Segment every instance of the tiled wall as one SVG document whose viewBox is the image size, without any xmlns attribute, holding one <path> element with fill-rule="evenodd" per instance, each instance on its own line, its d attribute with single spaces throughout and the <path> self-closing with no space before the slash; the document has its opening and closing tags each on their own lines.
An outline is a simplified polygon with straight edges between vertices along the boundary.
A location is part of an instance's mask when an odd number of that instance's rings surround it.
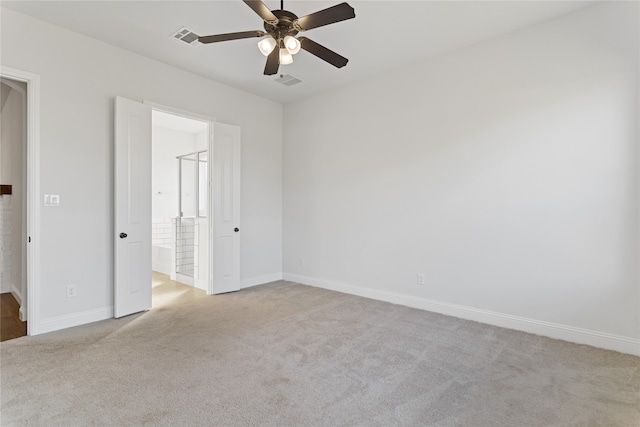
<svg viewBox="0 0 640 427">
<path fill-rule="evenodd" d="M 174 240 L 172 233 L 172 218 L 152 218 L 152 245 L 173 246 Z"/>
<path fill-rule="evenodd" d="M 11 243 L 12 237 L 12 226 L 11 221 L 12 207 L 10 195 L 2 195 L 0 198 L 0 292 L 5 293 L 11 291 L 13 278 L 12 245 Z"/>
<path fill-rule="evenodd" d="M 199 278 L 199 262 L 200 258 L 199 251 L 199 241 L 200 229 L 201 225 L 200 222 L 202 218 L 195 219 L 194 234 L 193 253 L 194 251 L 194 272 L 193 274 L 194 278 Z"/>
<path fill-rule="evenodd" d="M 188 276 L 197 277 L 198 273 L 198 224 L 195 218 L 189 217 L 177 218 L 152 218 L 152 245 L 170 247 L 172 251 L 175 251 L 175 272 Z"/>
<path fill-rule="evenodd" d="M 195 231 L 195 218 L 184 218 L 177 218 L 176 233 L 176 272 L 191 276 L 193 276 L 195 271 L 194 255 Z"/>
</svg>

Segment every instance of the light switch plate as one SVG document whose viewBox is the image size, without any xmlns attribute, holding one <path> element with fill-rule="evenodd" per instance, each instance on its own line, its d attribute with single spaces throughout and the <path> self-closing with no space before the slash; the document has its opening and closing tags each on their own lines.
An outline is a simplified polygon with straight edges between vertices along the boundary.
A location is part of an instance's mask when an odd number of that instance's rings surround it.
<svg viewBox="0 0 640 427">
<path fill-rule="evenodd" d="M 45 194 L 44 197 L 44 206 L 51 207 L 58 207 L 60 204 L 60 195 L 55 195 Z"/>
</svg>

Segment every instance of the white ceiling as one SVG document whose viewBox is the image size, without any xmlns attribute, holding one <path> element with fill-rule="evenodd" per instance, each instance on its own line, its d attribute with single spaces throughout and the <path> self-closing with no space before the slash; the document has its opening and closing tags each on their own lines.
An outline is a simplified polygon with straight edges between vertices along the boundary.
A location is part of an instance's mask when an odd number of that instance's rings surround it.
<svg viewBox="0 0 640 427">
<path fill-rule="evenodd" d="M 183 25 L 200 35 L 205 35 L 263 29 L 261 20 L 242 0 L 212 1 L 3 1 L 2 6 L 66 28 L 278 102 L 285 103 L 470 45 L 574 11 L 594 3 L 590 1 L 360 1 L 349 0 L 349 4 L 355 8 L 356 18 L 306 32 L 304 35 L 350 59 L 346 67 L 338 69 L 304 51 L 297 54 L 293 64 L 280 67 L 279 73 L 295 75 L 303 82 L 289 87 L 272 81 L 276 76 L 263 76 L 265 59 L 257 49 L 257 38 L 194 46 L 169 37 Z M 300 17 L 343 1 L 285 0 L 284 7 Z M 270 9 L 279 9 L 280 0 L 264 0 Z"/>
</svg>

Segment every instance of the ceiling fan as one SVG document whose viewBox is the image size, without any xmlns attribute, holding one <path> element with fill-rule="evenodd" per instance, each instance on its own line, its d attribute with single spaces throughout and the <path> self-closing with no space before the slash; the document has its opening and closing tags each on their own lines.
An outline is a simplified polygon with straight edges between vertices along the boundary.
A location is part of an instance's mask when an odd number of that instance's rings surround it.
<svg viewBox="0 0 640 427">
<path fill-rule="evenodd" d="M 284 9 L 282 0 L 280 4 L 280 9 L 271 11 L 261 0 L 242 0 L 264 20 L 264 31 L 259 30 L 204 36 L 199 37 L 198 41 L 205 44 L 233 40 L 267 36 L 258 43 L 259 50 L 267 57 L 264 74 L 269 75 L 276 74 L 280 65 L 293 63 L 293 57 L 301 48 L 338 68 L 344 67 L 347 63 L 348 59 L 306 37 L 295 37 L 298 33 L 349 19 L 355 18 L 355 10 L 345 2 L 299 18 L 294 14 Z"/>
</svg>

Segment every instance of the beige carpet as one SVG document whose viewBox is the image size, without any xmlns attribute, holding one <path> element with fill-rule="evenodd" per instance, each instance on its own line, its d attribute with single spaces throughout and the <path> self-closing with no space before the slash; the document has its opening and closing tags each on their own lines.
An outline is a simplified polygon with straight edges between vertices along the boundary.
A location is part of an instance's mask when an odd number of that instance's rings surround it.
<svg viewBox="0 0 640 427">
<path fill-rule="evenodd" d="M 470 322 L 431 313 L 286 282 L 277 282 L 230 294 L 206 297 L 193 289 L 157 286 L 153 311 L 117 320 L 110 320 L 34 337 L 25 337 L 0 344 L 1 425 L 59 426 L 206 425 L 340 426 L 345 425 L 380 426 L 401 425 L 486 426 L 640 426 L 640 358 Z"/>
</svg>

